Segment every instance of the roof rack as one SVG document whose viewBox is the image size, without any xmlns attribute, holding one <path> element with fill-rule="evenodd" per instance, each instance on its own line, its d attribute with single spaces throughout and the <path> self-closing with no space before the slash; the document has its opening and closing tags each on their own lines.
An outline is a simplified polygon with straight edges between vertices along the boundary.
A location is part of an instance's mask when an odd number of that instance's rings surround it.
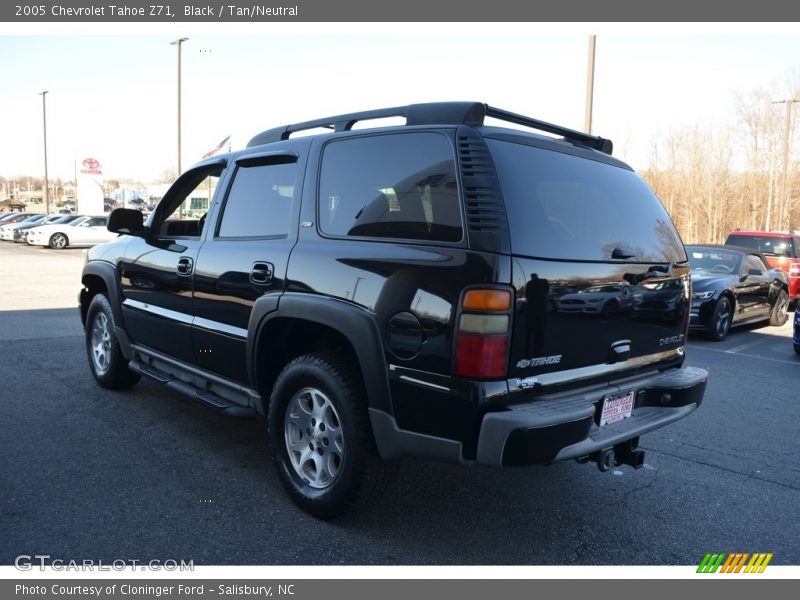
<svg viewBox="0 0 800 600">
<path fill-rule="evenodd" d="M 270 129 L 256 135 L 248 143 L 248 147 L 289 139 L 292 134 L 301 131 L 320 128 L 338 132 L 351 130 L 356 122 L 393 117 L 406 117 L 406 125 L 460 124 L 478 126 L 484 125 L 484 118 L 488 116 L 500 120 L 525 126 L 536 130 L 563 136 L 567 141 L 592 148 L 610 155 L 613 149 L 611 140 L 578 131 L 476 102 L 436 102 L 373 110 L 328 117 Z"/>
</svg>

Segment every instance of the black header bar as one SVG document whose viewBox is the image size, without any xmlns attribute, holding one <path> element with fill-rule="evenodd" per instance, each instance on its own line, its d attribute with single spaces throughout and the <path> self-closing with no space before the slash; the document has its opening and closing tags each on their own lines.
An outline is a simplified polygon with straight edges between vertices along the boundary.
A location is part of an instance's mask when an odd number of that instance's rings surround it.
<svg viewBox="0 0 800 600">
<path fill-rule="evenodd" d="M 492 0 L 488 2 L 469 2 L 462 0 L 406 0 L 388 3 L 371 0 L 191 0 L 17 0 L 0 4 L 0 21 L 26 23 L 93 22 L 150 23 L 161 22 L 234 23 L 257 22 L 584 22 L 679 22 L 732 23 L 736 22 L 781 23 L 800 21 L 800 3 L 783 0 L 762 0 L 758 2 L 739 0 L 671 0 L 667 2 L 644 2 L 640 0 L 571 0 L 564 2 L 549 0 Z"/>
</svg>

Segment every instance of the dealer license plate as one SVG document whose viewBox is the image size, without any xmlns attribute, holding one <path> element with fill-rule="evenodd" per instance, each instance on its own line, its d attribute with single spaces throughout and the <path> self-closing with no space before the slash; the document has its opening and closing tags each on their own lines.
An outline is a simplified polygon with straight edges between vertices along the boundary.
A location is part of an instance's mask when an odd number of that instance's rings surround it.
<svg viewBox="0 0 800 600">
<path fill-rule="evenodd" d="M 634 404 L 635 394 L 635 390 L 631 390 L 623 392 L 604 396 L 599 426 L 601 426 L 619 421 L 623 419 L 631 416 Z"/>
</svg>

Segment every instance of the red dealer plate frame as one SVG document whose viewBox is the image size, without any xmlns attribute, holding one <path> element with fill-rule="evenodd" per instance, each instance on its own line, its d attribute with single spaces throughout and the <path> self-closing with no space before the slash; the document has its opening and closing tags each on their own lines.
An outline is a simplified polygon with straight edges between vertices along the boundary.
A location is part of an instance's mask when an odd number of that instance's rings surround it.
<svg viewBox="0 0 800 600">
<path fill-rule="evenodd" d="M 602 427 L 608 424 L 618 422 L 631 416 L 635 399 L 635 390 L 629 390 L 604 396 L 600 416 L 599 426 Z"/>
</svg>

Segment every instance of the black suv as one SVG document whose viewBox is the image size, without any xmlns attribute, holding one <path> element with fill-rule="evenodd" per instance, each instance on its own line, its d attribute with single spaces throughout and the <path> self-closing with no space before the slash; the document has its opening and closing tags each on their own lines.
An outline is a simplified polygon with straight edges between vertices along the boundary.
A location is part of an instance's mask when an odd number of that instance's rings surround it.
<svg viewBox="0 0 800 600">
<path fill-rule="evenodd" d="M 330 517 L 348 508 L 382 480 L 386 459 L 412 455 L 468 464 L 519 466 L 573 459 L 596 462 L 602 471 L 616 465 L 643 466 L 638 436 L 689 415 L 702 401 L 708 373 L 683 365 L 690 304 L 689 266 L 682 242 L 660 202 L 630 167 L 611 157 L 611 141 L 477 103 L 432 103 L 343 115 L 269 130 L 255 136 L 245 149 L 205 160 L 181 175 L 145 223 L 139 210 L 116 209 L 107 228 L 126 235 L 90 250 L 83 274 L 80 304 L 91 371 L 99 384 L 110 389 L 132 386 L 142 374 L 225 413 L 266 415 L 271 452 L 281 480 L 296 503 L 316 516 Z M 404 116 L 406 124 L 354 130 L 355 122 Z M 483 123 L 486 117 L 557 135 L 553 137 Z M 320 135 L 291 136 L 298 131 L 326 128 Z"/>
</svg>

